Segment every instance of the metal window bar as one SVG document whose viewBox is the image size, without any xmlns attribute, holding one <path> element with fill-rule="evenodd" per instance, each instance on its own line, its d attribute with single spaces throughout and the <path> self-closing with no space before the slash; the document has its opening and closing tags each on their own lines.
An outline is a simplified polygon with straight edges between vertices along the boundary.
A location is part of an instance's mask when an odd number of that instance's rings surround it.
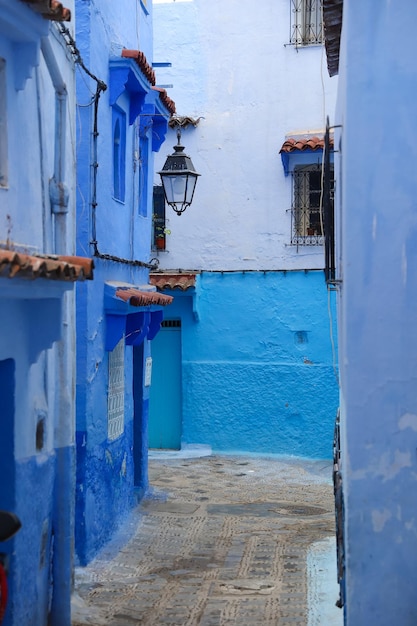
<svg viewBox="0 0 417 626">
<path fill-rule="evenodd" d="M 322 3 L 322 0 L 290 0 L 291 7 L 290 18 L 290 43 L 297 46 L 315 45 L 323 43 Z"/>
<path fill-rule="evenodd" d="M 316 246 L 323 245 L 324 241 L 322 230 L 322 222 L 320 214 L 321 184 L 321 165 L 313 165 L 294 170 L 293 175 L 293 198 L 291 210 L 291 245 Z"/>
<path fill-rule="evenodd" d="M 181 326 L 181 320 L 163 320 L 161 324 L 161 327 L 166 328 L 180 328 Z"/>
<path fill-rule="evenodd" d="M 335 256 L 335 228 L 334 205 L 334 174 L 330 162 L 330 135 L 329 120 L 327 119 L 325 138 L 324 155 L 323 168 L 324 166 L 323 185 L 323 211 L 325 235 L 325 276 L 327 284 L 334 282 L 336 277 Z"/>
</svg>

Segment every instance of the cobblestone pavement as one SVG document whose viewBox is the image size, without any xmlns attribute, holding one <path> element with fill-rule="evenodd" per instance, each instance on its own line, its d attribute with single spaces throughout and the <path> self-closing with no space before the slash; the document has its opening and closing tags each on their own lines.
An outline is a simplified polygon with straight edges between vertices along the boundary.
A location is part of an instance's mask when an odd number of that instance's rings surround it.
<svg viewBox="0 0 417 626">
<path fill-rule="evenodd" d="M 140 504 L 129 521 L 130 539 L 123 544 L 123 537 L 110 545 L 86 568 L 76 568 L 73 608 L 73 626 L 87 624 L 118 626 L 144 625 L 149 626 L 283 626 L 308 625 L 308 595 L 307 554 L 312 544 L 334 534 L 333 497 L 330 462 L 306 462 L 249 456 L 213 456 L 198 458 L 151 458 L 150 463 L 151 492 Z"/>
</svg>

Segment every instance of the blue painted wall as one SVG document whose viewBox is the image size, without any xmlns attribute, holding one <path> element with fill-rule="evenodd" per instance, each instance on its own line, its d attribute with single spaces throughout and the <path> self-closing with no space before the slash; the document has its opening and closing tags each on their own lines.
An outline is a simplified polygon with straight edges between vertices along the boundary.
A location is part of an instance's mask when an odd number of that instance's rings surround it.
<svg viewBox="0 0 417 626">
<path fill-rule="evenodd" d="M 106 83 L 107 88 L 101 95 L 98 105 L 97 128 L 97 145 L 93 145 L 94 107 L 89 105 L 97 83 L 86 75 L 78 74 L 77 89 L 78 116 L 77 135 L 77 173 L 78 177 L 77 250 L 95 254 L 95 282 L 88 285 L 81 285 L 77 293 L 77 473 L 75 543 L 78 562 L 84 564 L 93 558 L 123 522 L 131 508 L 147 487 L 147 440 L 148 390 L 143 384 L 143 363 L 150 352 L 149 341 L 145 338 L 142 350 L 134 355 L 132 346 L 124 346 L 124 431 L 113 441 L 108 438 L 109 353 L 106 349 L 107 315 L 104 301 L 105 283 L 116 282 L 138 287 L 147 287 L 151 254 L 153 153 L 163 139 L 169 113 L 159 101 L 159 96 L 133 59 L 122 58 L 122 48 L 144 52 L 148 63 L 152 64 L 152 5 L 139 2 L 116 3 L 106 0 L 96 6 L 80 0 L 76 2 L 77 14 L 77 41 L 85 64 L 94 75 Z M 124 151 L 120 162 L 125 165 L 124 182 L 124 197 L 115 198 L 113 186 L 113 138 L 114 110 L 126 117 L 126 131 L 118 149 Z M 100 255 L 111 255 L 128 262 L 104 259 Z M 98 163 L 96 185 L 94 181 L 92 165 Z M 152 123 L 158 124 L 157 134 Z"/>
<path fill-rule="evenodd" d="M 336 171 L 336 196 L 338 208 L 338 276 L 341 281 L 338 300 L 339 319 L 341 391 L 342 469 L 345 498 L 346 576 L 346 625 L 354 626 L 399 624 L 409 626 L 417 623 L 416 589 L 417 585 L 417 455 L 417 362 L 415 357 L 417 348 L 416 318 L 417 302 L 416 245 L 417 233 L 416 200 L 417 118 L 415 112 L 415 93 L 417 82 L 415 22 L 417 18 L 417 5 L 411 0 L 401 3 L 381 2 L 376 16 L 374 1 L 344 1 L 342 39 L 339 69 L 339 98 L 336 123 L 342 126 L 337 139 L 340 150 Z"/>
<path fill-rule="evenodd" d="M 0 508 L 15 511 L 23 523 L 18 534 L 0 547 L 10 558 L 8 579 L 10 594 L 4 625 L 9 626 L 38 626 L 48 623 L 70 626 L 70 594 L 72 559 L 74 472 L 74 380 L 75 376 L 74 339 L 74 300 L 71 283 L 44 279 L 22 280 L 17 273 L 13 279 L 0 278 L 0 394 L 2 405 Z M 75 172 L 73 160 L 75 78 L 74 66 L 63 39 L 54 26 L 21 1 L 0 2 L 0 56 L 2 60 L 0 99 L 2 125 L 0 195 L 0 247 L 33 254 L 75 254 Z M 49 193 L 49 183 L 54 177 L 68 192 L 67 213 L 53 214 L 53 199 Z M 65 105 L 60 116 L 57 101 L 58 84 L 67 86 L 60 96 Z M 73 10 L 73 1 L 64 4 Z"/>
<path fill-rule="evenodd" d="M 195 290 L 199 321 L 193 317 L 191 292 L 172 292 L 176 297 L 166 316 L 182 320 L 183 400 L 183 444 L 209 444 L 216 451 L 246 451 L 264 453 L 278 453 L 318 458 L 331 458 L 332 452 L 334 421 L 338 404 L 338 387 L 334 369 L 329 314 L 330 307 L 333 327 L 335 323 L 334 293 L 328 294 L 322 271 L 294 272 L 201 272 Z"/>
</svg>

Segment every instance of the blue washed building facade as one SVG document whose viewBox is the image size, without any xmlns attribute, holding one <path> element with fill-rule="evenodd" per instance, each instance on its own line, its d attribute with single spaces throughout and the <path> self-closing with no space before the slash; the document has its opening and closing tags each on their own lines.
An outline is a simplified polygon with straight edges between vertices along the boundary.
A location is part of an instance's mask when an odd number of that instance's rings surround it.
<svg viewBox="0 0 417 626">
<path fill-rule="evenodd" d="M 77 250 L 93 256 L 95 263 L 95 282 L 77 289 L 77 476 L 75 541 L 77 561 L 85 565 L 111 537 L 124 521 L 132 507 L 147 488 L 147 428 L 149 391 L 151 380 L 151 341 L 159 330 L 164 308 L 173 298 L 158 293 L 149 282 L 149 269 L 153 267 L 151 250 L 153 159 L 165 138 L 169 118 L 176 108 L 165 90 L 156 88 L 152 62 L 152 4 L 143 0 L 115 3 L 109 0 L 98 3 L 76 1 L 77 25 L 76 46 L 80 56 L 77 78 Z"/>
<path fill-rule="evenodd" d="M 336 185 L 336 278 L 338 289 L 338 305 L 340 386 L 340 445 L 337 468 L 339 517 L 339 571 L 346 626 L 401 624 L 411 626 L 417 622 L 415 591 L 417 583 L 416 467 L 417 415 L 416 381 L 417 377 L 415 315 L 417 300 L 417 280 L 416 271 L 417 179 L 415 170 L 417 126 L 414 98 L 417 83 L 415 23 L 417 8 L 414 2 L 379 2 L 377 14 L 372 1 L 325 2 L 326 43 L 329 71 L 339 77 L 335 140 L 338 152 L 335 169 Z"/>
<path fill-rule="evenodd" d="M 75 257 L 75 68 L 61 26 L 73 33 L 73 2 L 49 4 L 33 1 L 30 6 L 17 0 L 0 2 L 0 279 L 0 394 L 2 403 L 0 449 L 1 480 L 0 509 L 15 512 L 23 524 L 19 533 L 1 545 L 0 550 L 8 571 L 9 597 L 4 622 L 8 626 L 39 626 L 46 623 L 70 626 L 70 602 L 74 523 L 75 463 L 75 324 L 74 283 L 93 278 L 93 265 L 91 259 Z"/>
<path fill-rule="evenodd" d="M 257 3 L 242 1 L 154 0 L 154 32 L 157 85 L 169 86 L 179 114 L 170 122 L 170 145 L 175 144 L 175 133 L 180 126 L 184 146 L 200 175 L 192 205 L 180 218 L 165 206 L 165 244 L 155 252 L 160 266 L 151 281 L 164 293 L 176 296 L 153 347 L 154 379 L 151 391 L 150 444 L 152 448 L 204 444 L 218 451 L 245 451 L 331 458 L 334 422 L 338 403 L 336 322 L 334 293 L 327 288 L 324 273 L 324 241 L 320 205 L 325 116 L 334 114 L 337 79 L 329 79 L 323 55 L 320 3 L 283 0 Z M 160 170 L 167 151 L 162 150 L 157 159 L 156 171 Z M 175 363 L 166 377 L 166 362 Z"/>
</svg>

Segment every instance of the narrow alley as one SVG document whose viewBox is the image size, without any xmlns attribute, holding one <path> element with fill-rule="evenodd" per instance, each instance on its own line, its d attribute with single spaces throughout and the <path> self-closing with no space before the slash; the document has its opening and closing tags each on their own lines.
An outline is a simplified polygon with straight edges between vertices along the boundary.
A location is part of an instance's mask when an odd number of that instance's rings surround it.
<svg viewBox="0 0 417 626">
<path fill-rule="evenodd" d="M 87 624 L 117 626 L 143 625 L 202 626 L 309 625 L 337 626 L 342 623 L 342 612 L 335 607 L 337 596 L 334 531 L 334 509 L 330 462 L 248 456 L 216 456 L 188 457 L 178 453 L 155 453 L 151 454 L 149 465 L 150 492 L 134 512 L 123 532 L 87 568 L 76 568 L 72 613 L 74 626 Z"/>
</svg>

